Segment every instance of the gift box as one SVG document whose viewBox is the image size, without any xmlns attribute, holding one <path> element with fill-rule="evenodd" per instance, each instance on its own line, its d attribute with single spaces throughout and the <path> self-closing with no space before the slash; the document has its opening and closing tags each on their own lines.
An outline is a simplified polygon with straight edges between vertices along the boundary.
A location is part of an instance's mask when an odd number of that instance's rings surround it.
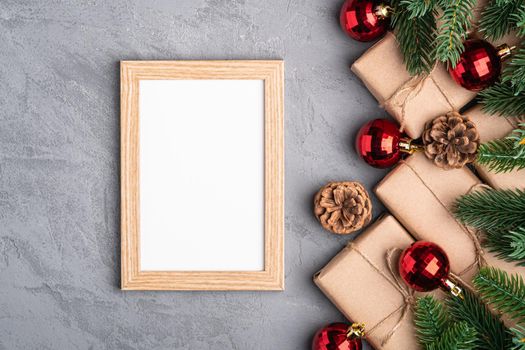
<svg viewBox="0 0 525 350">
<path fill-rule="evenodd" d="M 390 211 L 416 239 L 435 242 L 446 251 L 450 261 L 452 271 L 462 279 L 465 283 L 469 283 L 477 271 L 480 263 L 479 257 L 485 260 L 487 264 L 505 270 L 510 273 L 519 273 L 525 276 L 525 269 L 518 267 L 514 264 L 496 258 L 494 254 L 480 250 L 477 239 L 477 233 L 471 228 L 464 226 L 456 220 L 451 210 L 456 199 L 463 194 L 482 189 L 480 180 L 467 168 L 446 170 L 437 167 L 421 153 L 416 153 L 409 157 L 390 172 L 376 187 L 374 191 L 378 197 Z"/>
<path fill-rule="evenodd" d="M 483 112 L 481 106 L 476 106 L 465 113 L 475 124 L 480 136 L 481 143 L 485 143 L 492 140 L 502 138 L 508 135 L 513 129 L 517 127 L 517 123 L 513 120 L 498 116 L 489 115 Z M 480 177 L 488 184 L 494 188 L 500 189 L 525 188 L 525 169 L 511 171 L 504 173 L 497 173 L 493 171 L 489 171 L 486 166 L 475 164 L 475 167 Z"/>
<path fill-rule="evenodd" d="M 399 49 L 395 36 L 391 33 L 387 33 L 385 37 L 379 41 L 369 49 L 358 59 L 354 63 L 350 69 L 360 78 L 368 89 L 385 109 L 403 126 L 407 135 L 412 138 L 417 138 L 421 136 L 426 122 L 440 115 L 453 110 L 458 110 L 474 97 L 475 93 L 465 89 L 455 83 L 446 69 L 442 64 L 438 64 L 429 76 L 411 77 L 405 68 L 402 54 Z"/>
<path fill-rule="evenodd" d="M 404 249 L 412 243 L 413 239 L 401 225 L 391 215 L 386 215 L 367 228 L 361 235 L 347 246 L 314 276 L 314 282 L 341 312 L 352 322 L 361 322 L 365 323 L 368 342 L 376 349 L 395 350 L 402 349 L 406 350 L 419 349 L 414 330 L 411 311 L 407 309 L 404 295 L 399 289 L 395 281 L 402 282 L 390 272 L 386 256 L 387 250 L 394 248 Z M 397 259 L 395 264 L 397 268 Z"/>
</svg>

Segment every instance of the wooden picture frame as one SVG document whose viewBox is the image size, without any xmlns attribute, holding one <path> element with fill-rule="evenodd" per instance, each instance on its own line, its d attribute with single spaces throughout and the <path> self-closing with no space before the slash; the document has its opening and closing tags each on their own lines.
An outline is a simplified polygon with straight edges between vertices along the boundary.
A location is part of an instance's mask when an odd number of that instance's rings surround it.
<svg viewBox="0 0 525 350">
<path fill-rule="evenodd" d="M 121 289 L 126 290 L 284 290 L 284 132 L 283 128 L 284 100 L 283 92 L 284 78 L 284 61 L 234 61 L 120 61 L 121 85 L 121 253 Z M 139 146 L 140 126 L 139 105 L 140 81 L 145 80 L 262 80 L 264 84 L 264 253 L 264 268 L 260 271 L 146 271 L 141 270 L 140 193 L 140 167 Z"/>
</svg>

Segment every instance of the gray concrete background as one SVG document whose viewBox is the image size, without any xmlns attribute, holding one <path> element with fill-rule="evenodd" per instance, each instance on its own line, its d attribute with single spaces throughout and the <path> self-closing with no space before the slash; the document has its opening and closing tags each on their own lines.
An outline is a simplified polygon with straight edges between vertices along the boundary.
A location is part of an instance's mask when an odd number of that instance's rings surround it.
<svg viewBox="0 0 525 350">
<path fill-rule="evenodd" d="M 348 67 L 369 45 L 350 40 L 339 29 L 337 15 L 342 0 L 262 0 L 108 1 L 96 0 L 42 1 L 0 0 L 0 349 L 308 349 L 314 331 L 326 322 L 344 320 L 342 316 L 313 284 L 310 277 L 344 246 L 349 237 L 338 237 L 323 230 L 312 215 L 311 199 L 316 190 L 328 180 L 360 180 L 370 189 L 386 172 L 367 167 L 357 157 L 353 147 L 354 134 L 364 121 L 385 114 Z M 120 292 L 119 287 L 119 63 L 120 59 L 285 59 L 286 71 L 286 290 L 282 292 Z M 375 217 L 382 209 L 374 198 Z"/>
</svg>

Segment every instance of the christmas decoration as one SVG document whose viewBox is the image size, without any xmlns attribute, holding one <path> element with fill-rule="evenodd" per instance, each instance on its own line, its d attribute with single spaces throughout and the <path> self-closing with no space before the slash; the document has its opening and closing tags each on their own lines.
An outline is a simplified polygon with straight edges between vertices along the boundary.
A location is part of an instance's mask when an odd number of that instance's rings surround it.
<svg viewBox="0 0 525 350">
<path fill-rule="evenodd" d="M 317 331 L 312 342 L 312 350 L 362 350 L 362 343 L 361 339 L 364 335 L 364 324 L 353 323 L 351 326 L 345 323 L 332 323 Z"/>
<path fill-rule="evenodd" d="M 425 349 L 474 349 L 476 345 L 476 340 L 478 335 L 475 328 L 465 321 L 457 322 L 452 322 L 449 315 L 440 303 L 430 296 L 425 296 L 417 300 L 416 306 L 414 312 L 414 322 L 419 343 Z"/>
<path fill-rule="evenodd" d="M 388 254 L 386 250 L 395 249 L 403 249 L 412 243 L 413 239 L 398 221 L 392 215 L 384 215 L 368 227 L 354 240 L 350 242 L 314 276 L 314 282 L 320 289 L 341 312 L 347 319 L 363 321 L 366 326 L 366 340 L 374 350 L 382 350 L 418 349 L 417 340 L 413 328 L 411 302 L 414 298 L 412 290 L 404 284 L 397 274 L 395 255 Z"/>
<path fill-rule="evenodd" d="M 354 182 L 331 182 L 320 189 L 314 198 L 314 212 L 321 225 L 326 229 L 337 234 L 347 234 L 359 230 L 370 222 L 372 213 L 372 206 L 370 198 L 367 191 L 360 183 Z"/>
<path fill-rule="evenodd" d="M 365 42 L 374 40 L 380 37 L 387 31 L 389 23 L 390 8 L 384 4 L 374 0 L 346 0 L 343 4 L 340 13 L 340 23 L 343 30 L 351 37 L 356 40 Z"/>
<path fill-rule="evenodd" d="M 356 148 L 358 153 L 367 164 L 379 168 L 385 168 L 390 167 L 397 163 L 401 158 L 402 152 L 411 154 L 422 147 L 411 142 L 413 141 L 402 136 L 398 128 L 394 123 L 384 119 L 376 119 L 367 123 L 360 128 L 356 140 Z"/>
<path fill-rule="evenodd" d="M 525 188 L 525 167 L 523 170 L 521 164 L 525 165 L 525 135 L 521 136 L 525 129 L 525 125 L 517 127 L 514 120 L 507 118 L 503 118 L 485 113 L 482 109 L 482 105 L 477 105 L 465 112 L 468 116 L 476 125 L 480 138 L 480 144 L 476 160 L 473 164 L 478 175 L 487 184 L 496 189 L 502 189 Z"/>
<path fill-rule="evenodd" d="M 452 77 L 458 84 L 471 91 L 480 91 L 494 84 L 499 78 L 501 71 L 501 60 L 510 55 L 512 48 L 505 44 L 496 48 L 486 41 L 478 39 L 471 39 L 464 42 L 464 50 L 461 54 L 455 67 L 450 66 L 449 70 Z"/>
<path fill-rule="evenodd" d="M 407 285 L 418 291 L 427 292 L 440 287 L 456 296 L 460 296 L 462 291 L 459 286 L 448 278 L 450 267 L 448 258 L 445 252 L 435 243 L 423 241 L 419 241 L 412 244 L 411 246 L 404 250 L 399 259 L 399 271 L 400 275 Z"/>
<path fill-rule="evenodd" d="M 451 78 L 447 68 L 442 64 L 436 64 L 428 75 L 422 75 L 411 77 L 405 66 L 398 42 L 399 38 L 389 32 L 383 38 L 370 48 L 352 64 L 351 69 L 361 80 L 378 102 L 395 120 L 401 126 L 408 137 L 415 139 L 421 137 L 426 123 L 431 120 L 452 110 L 459 110 L 476 96 L 476 93 L 463 88 L 455 83 Z"/>
<path fill-rule="evenodd" d="M 477 161 L 479 165 L 486 165 L 488 169 L 497 173 L 504 172 L 509 172 L 515 169 L 519 170 L 525 168 L 525 124 L 520 124 L 520 128 L 516 129 L 507 137 L 490 141 L 481 145 L 478 152 Z"/>
<path fill-rule="evenodd" d="M 438 166 L 445 169 L 460 168 L 466 164 L 475 160 L 477 151 L 479 144 L 479 135 L 473 122 L 467 117 L 455 112 L 450 112 L 445 115 L 440 116 L 427 123 L 422 139 L 424 144 L 425 155 Z"/>
<path fill-rule="evenodd" d="M 459 197 L 454 204 L 454 214 L 459 221 L 474 228 L 484 231 L 486 236 L 485 245 L 493 252 L 497 253 L 497 256 L 508 261 L 513 261 L 525 266 L 525 214 L 525 191 L 520 189 L 510 190 L 496 190 L 488 189 L 481 191 L 476 191 Z"/>
</svg>

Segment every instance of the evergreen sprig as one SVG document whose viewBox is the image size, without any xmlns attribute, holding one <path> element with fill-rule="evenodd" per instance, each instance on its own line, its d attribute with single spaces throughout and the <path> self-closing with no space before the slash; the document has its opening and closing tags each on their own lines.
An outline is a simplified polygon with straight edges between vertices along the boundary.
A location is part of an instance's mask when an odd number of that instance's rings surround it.
<svg viewBox="0 0 525 350">
<path fill-rule="evenodd" d="M 502 74 L 502 82 L 506 83 L 507 81 L 513 88 L 515 94 L 519 94 L 525 91 L 525 46 L 523 46 L 515 52 L 510 60 L 505 67 Z"/>
<path fill-rule="evenodd" d="M 486 305 L 474 294 L 465 288 L 463 292 L 464 300 L 457 297 L 449 297 L 446 301 L 450 314 L 455 321 L 465 322 L 475 329 L 478 335 L 477 344 L 478 349 L 494 350 L 509 349 L 512 345 L 512 337 L 503 323 L 496 315 L 492 314 Z"/>
<path fill-rule="evenodd" d="M 481 18 L 479 24 L 479 30 L 488 40 L 497 40 L 507 34 L 516 27 L 517 19 L 516 15 L 520 6 L 522 5 L 523 1 L 521 0 L 493 0 L 485 7 L 481 14 Z"/>
<path fill-rule="evenodd" d="M 429 347 L 432 344 L 438 342 L 441 336 L 447 327 L 447 319 L 445 311 L 442 304 L 432 297 L 427 295 L 418 299 L 416 305 L 414 313 L 414 322 L 416 326 L 417 336 L 419 343 L 425 348 Z"/>
<path fill-rule="evenodd" d="M 426 349 L 429 350 L 472 350 L 477 348 L 478 339 L 478 335 L 474 327 L 470 326 L 468 322 L 464 321 L 462 322 L 454 323 L 450 324 L 448 328 L 444 330 L 439 340 L 435 343 L 430 344 Z"/>
<path fill-rule="evenodd" d="M 487 231 L 496 230 L 512 230 L 518 227 L 525 227 L 525 190 L 518 189 L 510 190 L 501 190 L 487 189 L 489 190 L 477 191 L 459 197 L 454 204 L 453 210 L 456 217 L 460 222 L 478 229 Z"/>
<path fill-rule="evenodd" d="M 406 68 L 410 75 L 416 75 L 431 71 L 434 64 L 434 59 L 436 31 L 436 25 L 434 11 L 430 10 L 417 16 L 412 16 L 412 12 L 408 9 L 406 2 L 399 2 L 393 14 L 392 24 L 395 29 L 396 37 L 403 55 Z"/>
<path fill-rule="evenodd" d="M 441 24 L 439 27 L 438 34 L 436 39 L 437 43 L 436 54 L 437 59 L 443 62 L 448 62 L 452 67 L 456 66 L 461 54 L 464 50 L 463 42 L 467 36 L 467 32 L 471 26 L 472 10 L 476 3 L 476 0 L 452 0 L 448 1 L 442 1 L 442 15 L 439 21 Z"/>
<path fill-rule="evenodd" d="M 478 149 L 477 160 L 478 164 L 487 166 L 489 170 L 497 173 L 504 172 L 508 172 L 517 169 L 517 170 L 525 168 L 525 144 L 520 143 L 525 139 L 525 125 L 522 125 L 523 129 L 515 129 L 511 135 L 505 138 L 493 140 L 480 145 Z"/>
<path fill-rule="evenodd" d="M 474 285 L 480 294 L 482 299 L 493 306 L 499 311 L 508 315 L 518 322 L 525 322 L 525 284 L 522 278 L 517 274 L 509 276 L 506 272 L 495 268 L 485 267 L 478 272 L 473 281 Z"/>
<path fill-rule="evenodd" d="M 483 110 L 490 114 L 498 114 L 502 116 L 515 117 L 521 117 L 525 116 L 525 92 L 518 93 L 515 87 L 514 87 L 508 82 L 504 83 L 500 82 L 482 91 L 478 95 L 483 106 Z"/>
<path fill-rule="evenodd" d="M 478 335 L 474 327 L 470 326 L 467 322 L 452 323 L 448 318 L 445 310 L 442 304 L 431 296 L 425 296 L 418 299 L 416 305 L 414 313 L 414 319 L 418 340 L 425 350 L 447 350 L 451 349 L 462 350 L 470 350 L 475 348 Z"/>
<path fill-rule="evenodd" d="M 437 0 L 400 0 L 400 4 L 405 7 L 410 14 L 409 18 L 420 17 L 424 16 L 430 12 L 432 12 L 436 4 Z"/>
<path fill-rule="evenodd" d="M 485 232 L 486 239 L 484 245 L 489 248 L 490 251 L 496 253 L 497 257 L 510 262 L 516 262 L 518 266 L 525 266 L 525 228 L 520 227 L 515 230 L 507 231 L 509 230 L 490 230 Z"/>
<path fill-rule="evenodd" d="M 517 27 L 517 34 L 520 36 L 525 36 L 525 6 L 521 6 L 513 16 L 515 20 Z"/>
</svg>

